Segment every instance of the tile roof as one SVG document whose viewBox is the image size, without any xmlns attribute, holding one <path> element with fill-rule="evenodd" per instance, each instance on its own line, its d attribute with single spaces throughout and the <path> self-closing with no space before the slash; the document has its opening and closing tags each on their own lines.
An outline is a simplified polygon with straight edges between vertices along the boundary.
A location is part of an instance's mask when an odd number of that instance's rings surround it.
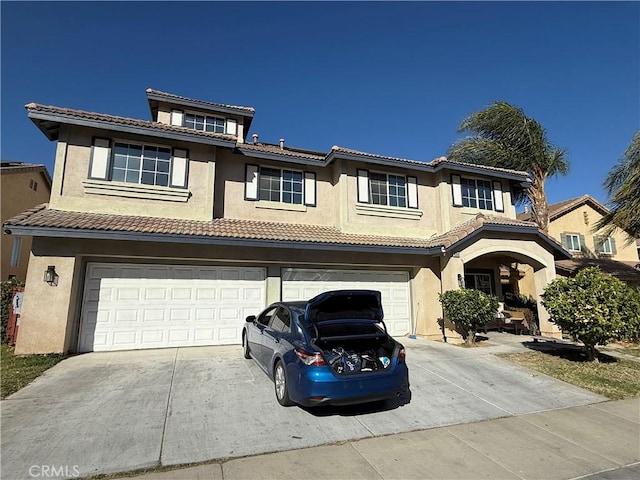
<svg viewBox="0 0 640 480">
<path fill-rule="evenodd" d="M 172 99 L 179 102 L 183 101 L 202 104 L 210 106 L 213 108 L 223 108 L 230 109 L 243 110 L 251 114 L 255 113 L 255 109 L 252 107 L 241 106 L 224 104 L 194 99 L 170 93 L 164 92 L 150 88 L 146 88 L 146 92 L 167 98 L 168 100 Z"/>
<path fill-rule="evenodd" d="M 496 216 L 487 216 L 480 214 L 469 220 L 458 225 L 446 233 L 429 239 L 345 233 L 334 227 L 300 224 L 295 224 L 221 218 L 210 221 L 202 221 L 92 213 L 61 211 L 48 208 L 48 204 L 42 204 L 9 219 L 5 224 L 5 228 L 18 227 L 30 227 L 79 231 L 108 232 L 120 232 L 244 240 L 284 241 L 291 242 L 413 249 L 431 249 L 448 248 L 484 227 L 501 226 L 519 227 L 531 233 L 541 233 L 534 224 Z M 553 238 L 546 236 L 553 243 L 560 246 Z"/>
<path fill-rule="evenodd" d="M 424 239 L 354 234 L 344 233 L 333 227 L 220 218 L 209 221 L 201 221 L 148 217 L 130 216 L 62 211 L 50 209 L 47 204 L 42 204 L 10 219 L 4 224 L 5 228 L 18 227 L 33 227 L 83 231 L 110 232 L 124 232 L 148 234 L 156 234 L 227 239 L 250 240 L 283 241 L 322 244 L 339 244 L 384 247 L 417 248 L 427 248 L 431 243 Z"/>
<path fill-rule="evenodd" d="M 439 236 L 430 238 L 433 246 L 442 246 L 448 248 L 472 234 L 474 232 L 484 227 L 499 226 L 519 228 L 527 230 L 531 230 L 531 233 L 540 233 L 556 245 L 561 246 L 556 240 L 538 229 L 537 225 L 532 223 L 499 216 L 486 215 L 479 213 L 474 217 L 453 227 L 451 230 Z"/>
<path fill-rule="evenodd" d="M 280 149 L 279 145 L 268 144 L 260 143 L 256 144 L 252 143 L 245 143 L 243 144 L 238 144 L 237 148 L 241 150 L 246 150 L 258 152 L 264 152 L 279 155 L 297 157 L 302 157 L 320 161 L 325 160 L 325 154 L 321 152 L 313 152 L 308 150 L 293 148 L 285 146 L 284 149 Z"/>
<path fill-rule="evenodd" d="M 549 220 L 553 220 L 561 216 L 579 206 L 584 204 L 588 204 L 603 214 L 608 212 L 607 208 L 596 200 L 591 196 L 587 194 L 574 198 L 551 204 L 548 205 L 549 216 Z M 530 212 L 523 212 L 518 214 L 516 218 L 523 220 L 530 220 L 533 214 Z"/>
<path fill-rule="evenodd" d="M 556 261 L 556 266 L 557 272 L 563 275 L 573 276 L 583 269 L 589 267 L 598 267 L 602 271 L 615 277 L 631 285 L 640 286 L 640 269 L 634 267 L 624 262 L 617 261 L 612 259 L 598 258 L 572 258 L 572 259 Z"/>
<path fill-rule="evenodd" d="M 114 125 L 140 127 L 161 131 L 172 132 L 187 134 L 203 137 L 208 137 L 232 141 L 236 141 L 236 136 L 209 132 L 205 132 L 184 127 L 169 125 L 157 122 L 148 121 L 112 115 L 66 108 L 44 105 L 34 103 L 30 103 L 24 106 L 29 113 L 38 113 L 51 114 L 59 116 L 96 121 Z"/>
<path fill-rule="evenodd" d="M 428 165 L 434 167 L 442 164 L 446 164 L 453 167 L 458 166 L 477 168 L 484 170 L 499 172 L 503 172 L 523 176 L 528 176 L 527 172 L 477 164 L 468 163 L 451 160 L 444 156 L 439 157 L 428 162 L 419 160 L 403 159 L 403 158 L 387 156 L 364 152 L 334 145 L 331 150 L 338 153 L 343 153 L 390 161 L 405 163 L 415 165 Z"/>
</svg>

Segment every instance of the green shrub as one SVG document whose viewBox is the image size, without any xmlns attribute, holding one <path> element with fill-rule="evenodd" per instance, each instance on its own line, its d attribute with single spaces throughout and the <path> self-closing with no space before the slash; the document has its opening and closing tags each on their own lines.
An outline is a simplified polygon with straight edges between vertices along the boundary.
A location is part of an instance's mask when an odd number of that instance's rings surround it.
<svg viewBox="0 0 640 480">
<path fill-rule="evenodd" d="M 625 336 L 631 337 L 638 335 L 639 315 L 638 293 L 621 281 L 600 271 L 598 267 L 591 267 L 580 271 L 574 278 L 558 278 L 550 283 L 542 296 L 542 303 L 549 312 L 551 321 L 559 326 L 562 331 L 584 344 L 588 358 L 593 361 L 597 361 L 595 345 L 605 345 L 612 339 L 619 339 Z"/>
<path fill-rule="evenodd" d="M 444 314 L 458 329 L 465 339 L 466 343 L 471 344 L 475 343 L 476 331 L 487 323 L 496 318 L 498 307 L 498 300 L 496 296 L 486 294 L 478 290 L 468 289 L 462 289 L 458 290 L 452 290 L 439 294 L 439 299 L 443 307 Z"/>
<path fill-rule="evenodd" d="M 14 279 L 1 282 L 1 309 L 0 313 L 1 315 L 0 338 L 2 343 L 6 343 L 6 331 L 8 323 L 9 313 L 13 295 L 13 289 L 16 287 L 24 286 L 24 282 Z"/>
</svg>

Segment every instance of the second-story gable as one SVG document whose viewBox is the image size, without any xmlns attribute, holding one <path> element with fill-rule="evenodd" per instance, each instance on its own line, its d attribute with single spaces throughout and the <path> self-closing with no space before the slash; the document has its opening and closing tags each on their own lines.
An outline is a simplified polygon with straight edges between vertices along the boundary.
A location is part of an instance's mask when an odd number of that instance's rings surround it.
<svg viewBox="0 0 640 480">
<path fill-rule="evenodd" d="M 593 228 L 597 223 L 609 210 L 589 194 L 555 203 L 549 205 L 549 234 L 558 240 L 575 258 L 596 258 L 611 259 L 625 262 L 638 263 L 638 254 L 634 244 L 630 243 L 622 231 L 615 231 L 610 235 L 606 235 L 601 231 L 597 231 Z M 530 215 L 529 211 L 518 215 L 520 219 L 527 220 Z"/>
</svg>

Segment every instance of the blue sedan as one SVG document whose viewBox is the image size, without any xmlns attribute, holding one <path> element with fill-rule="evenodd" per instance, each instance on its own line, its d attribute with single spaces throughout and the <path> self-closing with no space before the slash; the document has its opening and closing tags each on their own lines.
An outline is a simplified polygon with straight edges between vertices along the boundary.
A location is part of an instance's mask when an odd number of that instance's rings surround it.
<svg viewBox="0 0 640 480">
<path fill-rule="evenodd" d="M 295 404 L 306 406 L 362 403 L 409 395 L 409 382 L 404 347 L 387 333 L 384 323 L 380 292 L 368 290 L 342 290 L 323 293 L 308 301 L 274 303 L 257 316 L 247 317 L 242 336 L 245 359 L 253 358 L 256 362 L 274 382 L 276 398 L 283 407 Z"/>
</svg>

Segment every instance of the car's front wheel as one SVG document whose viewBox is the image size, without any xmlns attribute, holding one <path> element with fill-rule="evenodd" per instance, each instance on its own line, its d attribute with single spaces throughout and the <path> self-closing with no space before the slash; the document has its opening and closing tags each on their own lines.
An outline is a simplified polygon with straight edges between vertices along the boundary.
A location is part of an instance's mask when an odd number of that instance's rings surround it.
<svg viewBox="0 0 640 480">
<path fill-rule="evenodd" d="M 245 359 L 249 359 L 251 358 L 247 335 L 245 332 L 243 335 L 243 355 Z"/>
<path fill-rule="evenodd" d="M 294 404 L 290 399 L 289 395 L 287 382 L 286 377 L 286 372 L 283 364 L 280 360 L 276 364 L 274 371 L 274 377 L 275 393 L 279 404 L 283 406 L 290 406 Z"/>
</svg>

